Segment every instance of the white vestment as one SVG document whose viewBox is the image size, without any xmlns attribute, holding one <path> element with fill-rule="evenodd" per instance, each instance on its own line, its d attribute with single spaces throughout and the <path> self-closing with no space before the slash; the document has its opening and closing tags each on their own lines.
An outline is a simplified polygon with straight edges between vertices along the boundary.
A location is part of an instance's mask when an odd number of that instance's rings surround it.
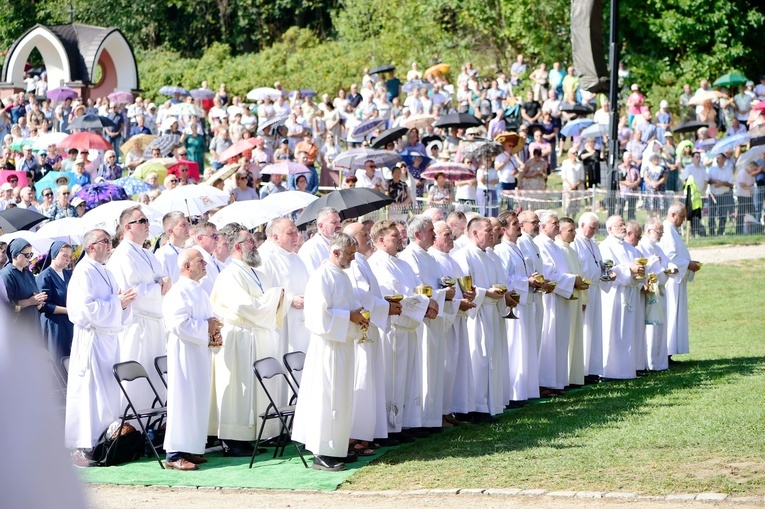
<svg viewBox="0 0 765 509">
<path fill-rule="evenodd" d="M 121 393 L 113 374 L 113 365 L 119 362 L 120 358 L 118 334 L 123 328 L 124 321 L 129 318 L 131 307 L 123 311 L 118 295 L 118 285 L 112 274 L 102 265 L 86 256 L 76 266 L 69 284 L 67 294 L 68 317 L 74 325 L 74 335 L 71 350 L 66 399 L 66 413 L 65 444 L 67 448 L 92 448 L 103 431 L 122 414 L 124 408 L 121 404 Z"/>
<path fill-rule="evenodd" d="M 632 276 L 630 268 L 641 255 L 634 247 L 627 243 L 609 235 L 599 246 L 603 260 L 612 260 L 615 264 L 612 270 L 616 275 L 616 279 L 609 285 L 602 286 L 602 315 L 604 378 L 629 379 L 636 377 L 636 361 L 632 349 L 634 337 L 637 331 L 638 306 L 643 304 L 640 289 L 643 280 L 637 280 Z"/>
<path fill-rule="evenodd" d="M 473 378 L 469 340 L 467 330 L 467 313 L 459 310 L 459 304 L 463 296 L 459 285 L 455 285 L 455 298 L 451 301 L 446 301 L 444 310 L 446 322 L 444 377 L 443 414 L 458 413 L 467 413 L 475 411 L 475 384 Z M 442 252 L 432 247 L 427 251 L 439 264 L 442 274 L 457 279 L 466 275 L 449 253 Z"/>
<path fill-rule="evenodd" d="M 663 269 L 676 268 L 670 261 L 659 245 L 646 236 L 644 236 L 637 247 L 644 257 L 648 259 L 648 263 L 646 267 L 646 274 L 652 273 L 657 274 L 657 282 L 658 292 L 650 292 L 645 294 L 646 304 L 645 332 L 646 350 L 646 363 L 647 369 L 655 371 L 668 369 L 667 338 L 666 318 L 667 314 L 667 307 L 666 284 L 670 276 L 665 273 Z"/>
<path fill-rule="evenodd" d="M 165 296 L 162 309 L 168 337 L 167 353 L 168 371 L 168 393 L 167 408 L 168 412 L 164 448 L 167 452 L 181 452 L 195 454 L 204 454 L 207 435 L 212 378 L 212 360 L 209 343 L 208 319 L 214 316 L 210 299 L 199 283 L 182 275 Z"/>
<path fill-rule="evenodd" d="M 218 275 L 226 265 L 218 260 L 199 245 L 196 245 L 192 247 L 202 254 L 206 264 L 206 275 L 199 281 L 205 291 L 210 295 L 211 295 L 214 284 Z"/>
<path fill-rule="evenodd" d="M 389 433 L 400 432 L 403 427 L 421 427 L 421 403 L 419 396 L 421 390 L 420 369 L 414 366 L 417 330 L 423 320 L 429 304 L 429 298 L 414 293 L 414 289 L 419 283 L 416 276 L 409 265 L 379 249 L 368 259 L 370 268 L 377 279 L 382 295 L 403 295 L 401 316 L 391 316 L 391 329 L 386 332 L 383 340 L 386 389 L 386 410 Z"/>
<path fill-rule="evenodd" d="M 321 233 L 317 233 L 303 244 L 299 249 L 298 254 L 310 275 L 324 262 L 329 258 L 329 251 L 330 239 L 325 238 Z"/>
<path fill-rule="evenodd" d="M 555 282 L 556 286 L 553 292 L 544 294 L 543 298 L 544 310 L 544 317 L 539 355 L 539 380 L 540 386 L 552 389 L 563 389 L 568 383 L 568 359 L 570 328 L 571 308 L 569 299 L 573 294 L 576 275 L 569 268 L 563 251 L 552 239 L 541 233 L 533 240 L 539 249 L 543 265 L 543 274 L 546 280 Z"/>
<path fill-rule="evenodd" d="M 588 304 L 588 290 L 575 290 L 573 294 L 577 299 L 569 300 L 570 312 L 569 327 L 570 331 L 568 355 L 568 384 L 583 385 L 585 373 L 583 326 L 583 306 Z M 563 251 L 567 265 L 572 274 L 583 277 L 583 270 L 577 254 L 569 244 L 559 239 L 555 242 Z"/>
<path fill-rule="evenodd" d="M 446 327 L 445 300 L 447 289 L 441 287 L 439 279 L 443 276 L 440 266 L 428 252 L 412 241 L 398 257 L 408 263 L 417 276 L 420 283 L 429 286 L 433 289 L 432 297 L 437 303 L 439 307 L 438 317 L 432 319 L 426 318 L 418 331 L 418 342 L 415 351 L 415 369 L 420 369 L 422 382 L 420 398 L 422 405 L 422 411 L 421 422 L 423 427 L 441 427 L 443 414 L 444 372 L 445 363 Z M 449 312 L 454 312 L 452 307 Z"/>
<path fill-rule="evenodd" d="M 678 273 L 670 276 L 666 285 L 667 309 L 666 325 L 668 346 L 667 351 L 668 355 L 689 353 L 689 331 L 687 283 L 692 281 L 695 275 L 693 271 L 687 270 L 691 259 L 690 254 L 679 232 L 670 222 L 664 221 L 664 233 L 659 244 L 668 258 L 678 269 Z"/>
<path fill-rule="evenodd" d="M 282 288 L 273 287 L 264 273 L 235 259 L 217 276 L 211 299 L 214 313 L 225 323 L 222 330 L 223 346 L 213 359 L 214 373 L 213 386 L 216 399 L 218 422 L 215 429 L 208 429 L 209 433 L 224 439 L 251 441 L 256 438 L 259 424 L 258 415 L 266 409 L 269 401 L 255 378 L 253 367 L 254 361 L 267 357 L 273 357 L 278 351 L 278 335 L 276 328 L 281 326 L 283 318 Z M 274 423 L 271 429 L 278 433 L 279 425 Z"/>
<path fill-rule="evenodd" d="M 544 268 L 539 249 L 535 242 L 533 237 L 524 233 L 518 238 L 517 243 L 522 252 L 527 265 L 532 273 L 543 274 Z M 532 315 L 533 325 L 533 337 L 535 338 L 537 351 L 541 348 L 541 339 L 544 314 L 543 293 L 540 291 L 529 294 L 528 301 L 529 309 Z"/>
<path fill-rule="evenodd" d="M 587 291 L 588 295 L 583 317 L 584 356 L 585 375 L 603 376 L 603 352 L 601 287 L 611 283 L 599 281 L 602 275 L 600 250 L 596 242 L 578 232 L 571 246 L 577 253 L 582 269 L 583 277 L 592 283 Z"/>
<path fill-rule="evenodd" d="M 306 289 L 305 309 L 308 327 L 311 333 L 292 432 L 293 439 L 304 444 L 315 455 L 345 457 L 348 451 L 352 418 L 354 359 L 354 344 L 361 336 L 360 327 L 350 320 L 350 313 L 359 307 L 350 280 L 342 269 L 328 262 L 321 265 L 310 277 Z"/>
<path fill-rule="evenodd" d="M 388 428 L 386 410 L 384 348 L 382 331 L 387 332 L 389 328 L 388 313 L 391 305 L 383 298 L 381 290 L 365 256 L 357 252 L 350 268 L 346 271 L 354 288 L 355 300 L 371 314 L 367 335 L 370 341 L 360 344 L 355 342 L 355 358 L 353 412 L 351 431 L 351 437 L 358 440 L 372 440 L 376 438 L 388 438 Z"/>
<path fill-rule="evenodd" d="M 507 321 L 508 359 L 511 395 L 510 401 L 523 401 L 539 397 L 538 351 L 535 334 L 536 326 L 534 319 L 534 296 L 533 289 L 529 285 L 529 278 L 534 271 L 533 266 L 525 258 L 519 247 L 513 242 L 505 239 L 493 249 L 502 260 L 508 291 L 515 291 L 519 296 L 519 303 L 514 309 L 514 313 L 519 319 Z"/>
<path fill-rule="evenodd" d="M 502 413 L 506 403 L 504 382 L 509 378 L 507 364 L 506 332 L 503 315 L 508 311 L 503 299 L 488 298 L 486 294 L 493 284 L 504 284 L 504 277 L 501 262 L 494 254 L 482 250 L 472 243 L 466 247 L 456 252 L 453 257 L 464 273 L 471 276 L 476 293 L 474 302 L 477 306 L 468 312 L 468 333 L 471 356 L 471 363 L 475 385 L 475 408 L 477 412 L 495 415 Z"/>
<path fill-rule="evenodd" d="M 120 361 L 137 361 L 145 368 L 154 387 L 163 399 L 165 395 L 165 387 L 154 367 L 155 358 L 166 355 L 166 336 L 163 323 L 161 285 L 156 282 L 166 274 L 152 253 L 133 242 L 124 239 L 113 252 L 106 266 L 112 272 L 120 290 L 125 291 L 131 288 L 136 290 L 137 296 L 131 305 L 131 318 L 126 321 L 124 330 L 120 334 Z M 142 409 L 150 408 L 155 397 L 148 384 L 128 388 L 131 399 L 136 406 Z"/>
<path fill-rule="evenodd" d="M 171 278 L 172 282 L 176 283 L 180 277 L 180 270 L 177 262 L 179 253 L 182 248 L 175 247 L 169 242 L 158 249 L 154 254 L 160 264 L 165 275 Z"/>
</svg>

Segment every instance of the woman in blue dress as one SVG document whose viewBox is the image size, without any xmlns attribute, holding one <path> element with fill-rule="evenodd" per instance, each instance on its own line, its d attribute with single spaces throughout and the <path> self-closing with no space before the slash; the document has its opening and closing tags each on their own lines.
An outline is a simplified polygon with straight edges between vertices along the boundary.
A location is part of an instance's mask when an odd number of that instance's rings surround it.
<svg viewBox="0 0 765 509">
<path fill-rule="evenodd" d="M 26 325 L 25 334 L 40 336 L 39 312 L 47 298 L 45 292 L 39 292 L 34 276 L 29 269 L 30 262 L 34 255 L 31 244 L 22 238 L 14 238 L 8 245 L 6 253 L 8 258 L 6 264 L 0 271 L 0 275 L 5 285 L 11 308 L 15 313 L 16 323 Z"/>
<path fill-rule="evenodd" d="M 42 307 L 40 320 L 42 325 L 43 335 L 52 359 L 56 362 L 65 356 L 69 356 L 73 335 L 73 324 L 69 321 L 66 307 L 67 289 L 72 273 L 69 269 L 72 255 L 72 246 L 64 242 L 57 241 L 51 247 L 43 265 L 43 269 L 37 277 L 37 284 L 40 291 L 47 293 L 47 300 Z"/>
</svg>

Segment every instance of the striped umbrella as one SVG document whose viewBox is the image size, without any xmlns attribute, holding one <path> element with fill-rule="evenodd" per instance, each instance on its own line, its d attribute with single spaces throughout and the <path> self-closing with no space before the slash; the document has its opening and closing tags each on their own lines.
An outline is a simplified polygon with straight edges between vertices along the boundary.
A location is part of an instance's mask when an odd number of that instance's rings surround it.
<svg viewBox="0 0 765 509">
<path fill-rule="evenodd" d="M 437 174 L 443 173 L 448 181 L 453 181 L 467 180 L 475 178 L 475 171 L 469 166 L 464 164 L 453 162 L 439 162 L 431 164 L 421 175 L 421 178 L 435 180 Z"/>
<path fill-rule="evenodd" d="M 377 119 L 369 119 L 362 122 L 350 133 L 353 138 L 362 138 L 370 134 L 376 129 L 384 125 L 388 121 L 385 119 L 375 118 Z"/>
</svg>

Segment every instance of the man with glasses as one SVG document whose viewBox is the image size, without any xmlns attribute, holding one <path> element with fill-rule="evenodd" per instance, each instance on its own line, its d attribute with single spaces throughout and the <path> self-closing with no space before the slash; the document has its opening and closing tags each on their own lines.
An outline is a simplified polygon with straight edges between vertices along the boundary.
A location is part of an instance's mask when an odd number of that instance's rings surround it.
<svg viewBox="0 0 765 509">
<path fill-rule="evenodd" d="M 71 193 L 68 185 L 60 185 L 57 191 L 58 196 L 57 200 L 48 212 L 48 216 L 51 220 L 55 220 L 67 217 L 77 217 L 76 208 L 69 203 Z"/>
<path fill-rule="evenodd" d="M 137 296 L 132 308 L 132 314 L 125 324 L 125 328 L 120 335 L 120 361 L 137 361 L 146 367 L 152 366 L 155 358 L 166 354 L 166 338 L 162 313 L 162 298 L 170 288 L 172 284 L 170 277 L 166 275 L 159 262 L 151 252 L 143 248 L 143 244 L 149 235 L 149 222 L 140 206 L 133 206 L 120 213 L 119 226 L 123 233 L 123 239 L 114 251 L 107 265 L 117 282 L 118 288 L 123 292 L 132 288 L 136 290 Z M 140 391 L 136 390 L 130 391 L 136 395 L 134 401 L 141 408 L 150 408 L 154 397 L 150 389 L 142 387 Z M 164 386 L 158 374 L 153 370 L 148 370 L 151 381 L 157 389 Z"/>
<path fill-rule="evenodd" d="M 123 169 L 117 162 L 115 150 L 109 150 L 104 153 L 105 162 L 98 168 L 97 173 L 98 176 L 110 181 L 121 178 L 123 173 Z"/>
<path fill-rule="evenodd" d="M 106 231 L 97 229 L 84 234 L 82 245 L 85 255 L 75 268 L 68 287 L 66 308 L 70 319 L 74 324 L 74 331 L 68 376 L 66 410 L 65 447 L 75 450 L 71 459 L 74 465 L 83 467 L 92 465 L 91 452 L 101 434 L 121 413 L 120 390 L 112 373 L 113 365 L 121 360 L 118 335 L 131 315 L 131 304 L 139 293 L 135 287 L 121 291 L 115 278 L 104 266 L 111 253 L 111 237 Z"/>
<path fill-rule="evenodd" d="M 220 238 L 215 225 L 209 222 L 205 222 L 196 226 L 191 236 L 195 244 L 194 248 L 198 250 L 203 256 L 207 265 L 207 274 L 199 281 L 203 288 L 207 291 L 208 295 L 212 293 L 213 286 L 218 275 L 225 266 L 215 259 L 214 255 L 218 242 L 225 242 L 225 239 Z"/>
<path fill-rule="evenodd" d="M 387 184 L 381 172 L 377 168 L 376 163 L 372 160 L 367 160 L 364 164 L 364 168 L 357 170 L 355 175 L 357 179 L 356 187 L 370 188 L 386 194 L 387 189 Z"/>
</svg>

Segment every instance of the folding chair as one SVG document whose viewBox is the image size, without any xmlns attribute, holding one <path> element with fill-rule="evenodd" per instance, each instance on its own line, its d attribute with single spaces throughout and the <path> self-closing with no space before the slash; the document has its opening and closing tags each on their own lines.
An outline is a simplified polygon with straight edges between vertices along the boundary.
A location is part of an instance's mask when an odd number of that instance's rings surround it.
<svg viewBox="0 0 765 509">
<path fill-rule="evenodd" d="M 306 354 L 301 351 L 289 352 L 283 356 L 283 362 L 299 393 L 299 386 L 300 384 L 296 374 L 298 372 L 302 372 L 304 366 Z M 290 404 L 294 404 L 296 397 L 290 399 Z"/>
<path fill-rule="evenodd" d="M 61 363 L 63 370 L 64 374 L 68 376 L 70 360 L 70 356 L 65 356 L 61 358 Z"/>
<path fill-rule="evenodd" d="M 264 381 L 276 377 L 282 377 L 287 384 L 293 395 L 291 401 L 297 397 L 297 392 L 278 360 L 272 357 L 267 357 L 254 362 L 253 369 L 257 379 L 269 400 L 269 404 L 265 411 L 259 415 L 261 422 L 255 448 L 251 457 L 250 468 L 252 468 L 266 422 L 271 419 L 279 419 L 281 427 L 279 436 L 273 457 L 276 458 L 277 453 L 281 447 L 281 457 L 284 453 L 287 441 L 292 442 L 305 467 L 309 468 L 300 448 L 291 438 L 291 426 L 295 411 L 295 404 L 279 407 L 270 393 Z"/>
<path fill-rule="evenodd" d="M 155 368 L 160 377 L 160 378 L 164 385 L 167 390 L 168 385 L 167 382 L 167 365 L 168 367 L 167 355 L 163 356 L 159 356 L 155 358 L 154 363 Z"/>
<path fill-rule="evenodd" d="M 136 420 L 141 428 L 145 438 L 148 442 L 161 468 L 165 468 L 159 455 L 152 441 L 148 439 L 148 435 L 147 430 L 152 428 L 152 421 L 155 417 L 154 424 L 158 429 L 167 415 L 167 408 L 163 405 L 160 397 L 156 389 L 151 382 L 145 369 L 141 364 L 135 361 L 128 361 L 113 365 L 113 372 L 119 386 L 128 403 L 122 415 L 119 430 L 124 425 L 126 421 Z M 149 385 L 155 395 L 151 408 L 139 410 L 135 407 L 130 398 L 123 382 L 131 382 L 138 379 L 144 379 Z M 146 418 L 146 424 L 141 420 Z M 119 433 L 116 440 L 119 440 Z"/>
</svg>

